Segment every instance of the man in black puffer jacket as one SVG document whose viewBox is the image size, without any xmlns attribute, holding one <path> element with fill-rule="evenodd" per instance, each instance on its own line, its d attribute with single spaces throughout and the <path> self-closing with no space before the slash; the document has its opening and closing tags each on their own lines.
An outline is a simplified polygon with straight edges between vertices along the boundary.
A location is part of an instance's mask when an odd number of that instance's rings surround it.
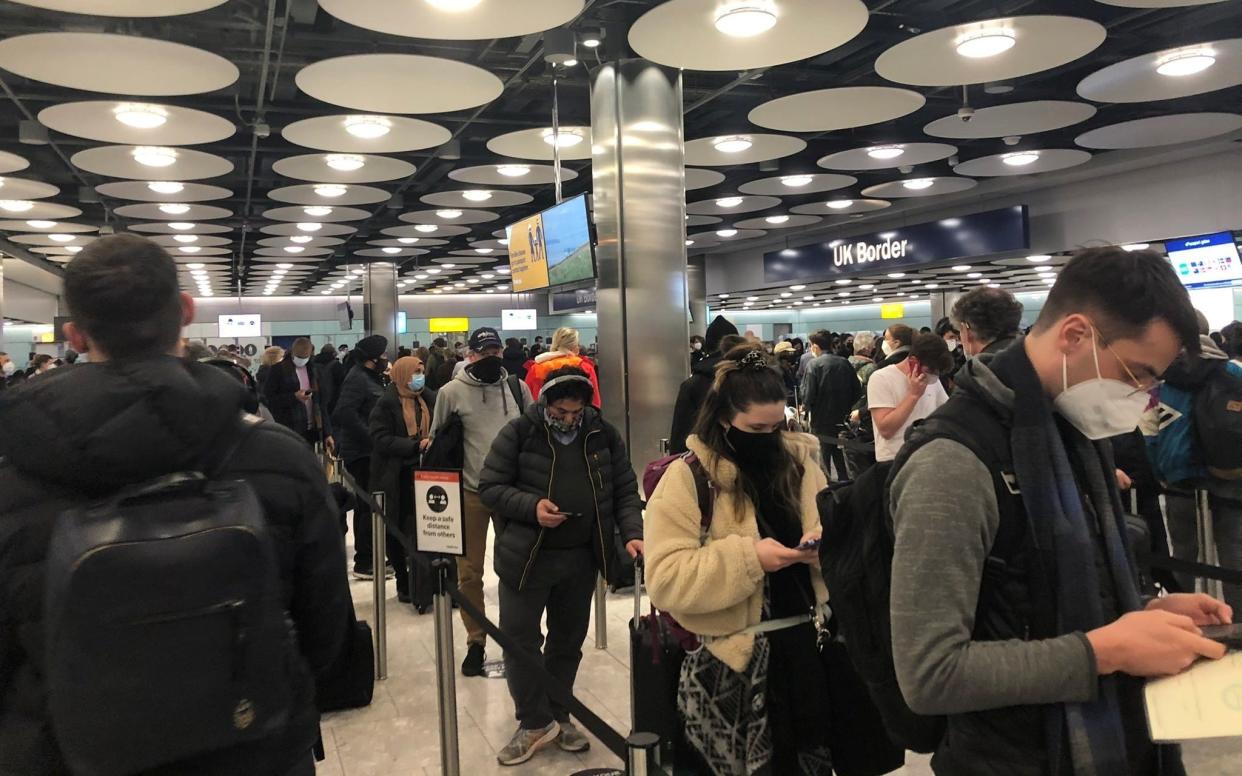
<svg viewBox="0 0 1242 776">
<path fill-rule="evenodd" d="M 245 397 L 243 387 L 217 367 L 177 359 L 181 326 L 193 319 L 193 299 L 179 292 L 174 262 L 159 246 L 131 234 L 98 239 L 71 262 L 65 274 L 65 296 L 75 322 L 65 327 L 75 351 L 89 351 L 90 362 L 59 370 L 0 397 L 0 643 L 0 775 L 41 776 L 68 772 L 52 729 L 45 676 L 43 604 L 48 543 L 57 515 L 66 508 L 161 475 L 198 468 L 207 451 L 217 449 L 220 434 L 236 427 Z M 290 643 L 293 707 L 281 734 L 160 768 L 158 774 L 297 776 L 314 773 L 311 751 L 319 736 L 314 680 L 331 675 L 342 656 L 353 617 L 335 508 L 316 458 L 296 434 L 271 422 L 258 424 L 236 448 L 222 476 L 246 480 L 256 492 L 275 541 L 286 609 L 297 635 Z"/>
<path fill-rule="evenodd" d="M 495 439 L 480 475 L 479 496 L 496 514 L 495 569 L 499 577 L 500 627 L 529 652 L 538 654 L 544 642 L 541 624 L 545 610 L 549 612 L 547 641 L 543 653 L 547 670 L 571 688 L 581 659 L 597 572 L 608 578 L 619 565 L 613 533 L 617 526 L 631 558 L 641 553 L 643 528 L 637 482 L 620 435 L 591 404 L 594 391 L 590 379 L 577 367 L 564 367 L 549 374 L 537 403 L 530 404 L 522 416 L 509 422 Z M 498 758 L 503 766 L 523 763 L 539 749 L 555 740 L 564 751 L 585 751 L 589 742 L 569 721 L 566 709 L 549 700 L 537 679 L 506 653 L 506 674 L 520 727 Z"/>
</svg>

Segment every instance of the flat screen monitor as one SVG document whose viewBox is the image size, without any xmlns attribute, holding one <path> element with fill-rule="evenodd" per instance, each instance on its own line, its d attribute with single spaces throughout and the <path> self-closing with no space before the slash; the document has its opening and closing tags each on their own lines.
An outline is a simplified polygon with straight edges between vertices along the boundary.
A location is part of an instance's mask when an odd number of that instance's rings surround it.
<svg viewBox="0 0 1242 776">
<path fill-rule="evenodd" d="M 247 315 L 234 314 L 234 315 L 218 315 L 219 329 L 219 337 L 224 338 L 237 338 L 258 337 L 262 336 L 261 325 L 261 315 L 257 314 Z"/>
<path fill-rule="evenodd" d="M 517 222 L 506 228 L 513 292 L 526 292 L 584 281 L 595 277 L 594 253 L 585 195 L 579 195 L 540 213 Z"/>
<path fill-rule="evenodd" d="M 525 330 L 535 330 L 537 326 L 537 312 L 533 309 L 503 309 L 502 314 L 502 330 L 508 331 Z"/>
<path fill-rule="evenodd" d="M 1188 288 L 1201 288 L 1222 287 L 1242 284 L 1242 263 L 1232 231 L 1166 241 L 1165 248 L 1169 259 L 1182 283 Z"/>
<path fill-rule="evenodd" d="M 341 331 L 350 331 L 352 328 L 352 323 L 354 318 L 354 314 L 351 306 L 348 301 L 337 304 L 338 323 Z"/>
</svg>

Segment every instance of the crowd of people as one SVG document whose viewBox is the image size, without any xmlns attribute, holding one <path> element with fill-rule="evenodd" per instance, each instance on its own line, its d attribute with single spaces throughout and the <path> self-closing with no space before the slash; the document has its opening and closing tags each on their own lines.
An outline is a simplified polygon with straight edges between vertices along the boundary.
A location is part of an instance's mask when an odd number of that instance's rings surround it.
<svg viewBox="0 0 1242 776">
<path fill-rule="evenodd" d="M 393 574 L 399 601 L 427 612 L 429 558 L 405 550 L 414 508 L 411 473 L 420 467 L 462 470 L 465 556 L 456 560 L 457 587 L 472 609 L 484 613 L 484 555 L 492 549 L 501 631 L 571 690 L 579 668 L 597 577 L 615 582 L 626 564 L 642 556 L 650 599 L 698 644 L 686 650 L 675 692 L 686 760 L 703 774 L 832 774 L 841 665 L 827 656 L 849 622 L 835 620 L 824 563 L 835 551 L 820 525 L 823 501 L 873 481 L 881 495 L 868 518 L 891 524 L 890 600 L 880 612 L 897 695 L 907 715 L 944 718 L 931 767 L 938 774 L 1183 774 L 1177 747 L 1153 744 L 1143 716 L 1142 678 L 1173 675 L 1226 651 L 1200 629 L 1231 622 L 1240 590 L 1226 585 L 1224 602 L 1191 591 L 1191 580 L 1166 574 L 1158 591 L 1144 585 L 1121 494 L 1134 490 L 1152 552 L 1194 558 L 1197 492 L 1208 491 L 1223 566 L 1242 567 L 1237 448 L 1213 436 L 1216 409 L 1242 384 L 1242 324 L 1212 336 L 1167 262 L 1155 252 L 1092 248 L 1069 261 L 1025 335 L 1021 304 L 1001 288 L 966 292 L 937 326 L 834 333 L 764 343 L 720 316 L 689 343 L 689 374 L 675 399 L 665 468 L 651 492 L 642 493 L 621 432 L 603 417 L 597 365 L 572 328 L 526 343 L 481 326 L 464 341 L 398 348 L 378 334 L 340 348 L 299 338 L 286 349 L 268 346 L 253 363 L 232 347 L 209 349 L 180 339 L 195 310 L 165 249 L 140 237 L 99 238 L 67 264 L 64 291 L 72 319 L 64 333 L 81 362 L 67 369 L 32 353 L 25 371 L 0 354 L 8 385 L 0 402 L 0 773 L 66 773 L 99 743 L 73 726 L 65 698 L 105 684 L 133 739 L 107 742 L 112 749 L 144 751 L 144 774 L 313 774 L 318 709 L 356 664 L 355 625 L 348 579 Z M 123 554 L 112 534 L 77 524 L 125 526 L 127 505 L 171 502 L 168 515 L 229 532 L 253 502 L 268 530 L 248 565 L 271 574 L 265 607 L 211 590 L 161 590 L 105 605 L 111 636 L 82 646 L 65 641 L 96 626 L 100 572 L 77 557 L 114 558 L 112 572 L 160 575 L 200 558 L 202 530 L 146 536 L 155 552 Z M 463 608 L 465 677 L 504 671 L 519 726 L 497 760 L 517 766 L 548 746 L 582 752 L 590 741 L 526 663 L 507 651 L 501 665 L 486 660 L 487 633 Z M 333 494 L 316 447 L 340 460 L 355 482 L 385 496 L 388 568 L 375 567 L 370 509 Z M 231 679 L 178 682 L 195 669 L 142 650 L 171 638 L 228 653 Z M 80 672 L 81 659 L 113 649 L 141 658 L 125 681 Z M 185 689 L 177 704 L 130 710 L 127 699 L 163 686 Z M 884 723 L 853 735 L 894 747 Z M 286 674 L 244 670 L 276 657 Z M 220 507 L 225 480 L 246 483 L 227 503 Z M 352 530 L 355 555 L 349 564 L 343 539 Z"/>
</svg>

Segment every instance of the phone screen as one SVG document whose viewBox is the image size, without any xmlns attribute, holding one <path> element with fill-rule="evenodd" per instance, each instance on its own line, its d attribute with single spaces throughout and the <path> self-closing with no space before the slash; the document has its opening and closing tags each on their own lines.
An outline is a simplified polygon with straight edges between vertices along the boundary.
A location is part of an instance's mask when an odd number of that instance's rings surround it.
<svg viewBox="0 0 1242 776">
<path fill-rule="evenodd" d="M 817 549 L 822 542 L 822 538 L 818 538 L 809 540 L 798 545 L 795 549 L 800 550 L 808 550 Z"/>
<path fill-rule="evenodd" d="M 1242 624 L 1236 623 L 1225 625 L 1210 625 L 1200 627 L 1204 637 L 1235 649 L 1242 648 Z"/>
</svg>

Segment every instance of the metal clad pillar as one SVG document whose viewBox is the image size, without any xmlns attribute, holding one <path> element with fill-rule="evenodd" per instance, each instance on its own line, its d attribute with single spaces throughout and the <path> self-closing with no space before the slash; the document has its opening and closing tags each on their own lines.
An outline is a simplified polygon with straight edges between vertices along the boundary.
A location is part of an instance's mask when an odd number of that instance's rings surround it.
<svg viewBox="0 0 1242 776">
<path fill-rule="evenodd" d="M 689 334 L 706 335 L 708 308 L 706 274 L 705 268 L 706 260 L 703 254 L 688 258 L 687 269 L 688 301 L 690 318 L 689 323 Z"/>
<path fill-rule="evenodd" d="M 399 306 L 397 292 L 397 271 L 395 263 L 379 262 L 364 265 L 363 299 L 364 303 L 364 327 L 367 336 L 378 334 L 387 338 L 388 344 L 387 355 L 390 361 L 395 360 L 398 345 L 397 324 Z"/>
<path fill-rule="evenodd" d="M 660 439 L 667 437 L 678 386 L 688 372 L 684 162 L 681 77 L 679 72 L 636 58 L 607 63 L 597 70 L 592 87 L 593 191 L 598 243 L 598 307 L 603 415 L 623 432 L 636 470 L 660 455 Z"/>
</svg>

